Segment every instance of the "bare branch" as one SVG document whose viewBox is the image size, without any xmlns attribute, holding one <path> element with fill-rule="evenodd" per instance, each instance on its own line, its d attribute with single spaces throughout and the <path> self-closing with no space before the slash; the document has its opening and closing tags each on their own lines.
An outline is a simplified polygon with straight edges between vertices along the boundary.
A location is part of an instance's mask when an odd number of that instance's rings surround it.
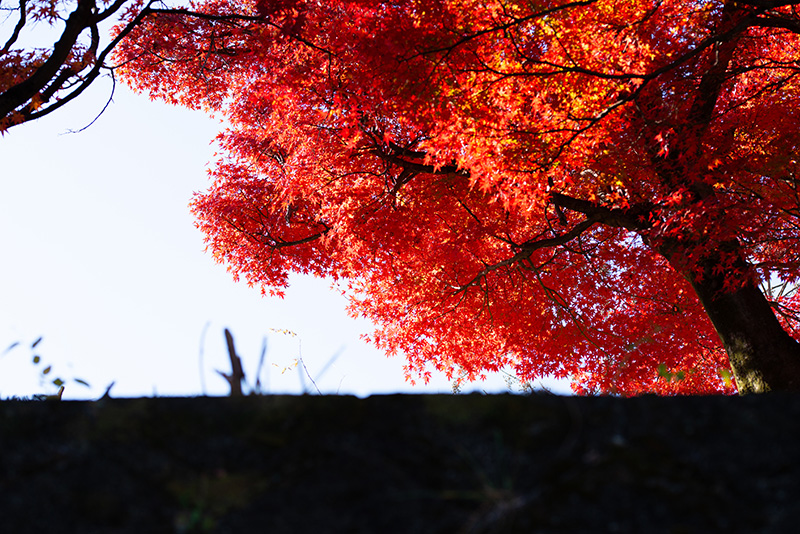
<svg viewBox="0 0 800 534">
<path fill-rule="evenodd" d="M 26 0 L 19 0 L 19 12 L 20 10 L 19 20 L 16 25 L 11 35 L 1 51 L 0 49 L 0 54 L 4 54 L 8 52 L 11 46 L 15 43 L 19 36 L 22 29 L 26 23 Z"/>
</svg>

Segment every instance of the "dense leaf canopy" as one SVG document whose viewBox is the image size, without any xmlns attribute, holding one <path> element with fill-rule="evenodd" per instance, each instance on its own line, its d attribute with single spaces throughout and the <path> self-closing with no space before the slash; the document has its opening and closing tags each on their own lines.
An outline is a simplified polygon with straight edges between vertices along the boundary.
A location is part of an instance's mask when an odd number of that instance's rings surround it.
<svg viewBox="0 0 800 534">
<path fill-rule="evenodd" d="M 800 19 L 791 3 L 666 0 L 615 1 L 403 0 L 259 1 L 251 5 L 232 0 L 200 2 L 181 9 L 155 9 L 121 46 L 117 58 L 128 84 L 166 101 L 218 113 L 227 121 L 210 191 L 197 195 L 192 206 L 215 258 L 251 283 L 278 295 L 293 271 L 338 279 L 351 297 L 351 311 L 376 322 L 372 341 L 390 354 L 406 355 L 409 377 L 426 376 L 434 369 L 469 380 L 507 366 L 525 380 L 549 374 L 572 379 L 577 392 L 666 393 L 734 391 L 727 354 L 693 287 L 709 277 L 722 277 L 725 291 L 760 282 L 785 331 L 798 338 L 797 295 L 766 290 L 768 283 L 797 283 L 800 264 L 800 187 L 797 149 L 800 142 Z"/>
</svg>

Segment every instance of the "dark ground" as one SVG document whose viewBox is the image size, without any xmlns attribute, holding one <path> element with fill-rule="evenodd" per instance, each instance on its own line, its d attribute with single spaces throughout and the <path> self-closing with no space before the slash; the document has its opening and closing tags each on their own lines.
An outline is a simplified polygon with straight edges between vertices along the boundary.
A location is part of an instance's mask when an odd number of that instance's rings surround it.
<svg viewBox="0 0 800 534">
<path fill-rule="evenodd" d="M 623 533 L 800 532 L 800 463 L 797 456 L 800 433 L 800 396 L 768 395 L 763 396 L 629 399 L 543 396 L 461 396 L 291 397 L 111 399 L 94 402 L 0 402 L 0 532 L 16 533 L 297 533 L 478 533 L 501 532 L 548 533 Z"/>
</svg>

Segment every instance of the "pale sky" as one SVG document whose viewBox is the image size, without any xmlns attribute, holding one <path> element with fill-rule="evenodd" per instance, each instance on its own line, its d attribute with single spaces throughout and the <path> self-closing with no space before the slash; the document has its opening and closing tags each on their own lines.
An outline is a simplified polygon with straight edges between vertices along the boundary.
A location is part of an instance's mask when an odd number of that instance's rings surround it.
<svg viewBox="0 0 800 534">
<path fill-rule="evenodd" d="M 404 382 L 401 358 L 388 358 L 359 339 L 372 328 L 368 321 L 349 319 L 344 310 L 347 301 L 324 280 L 296 276 L 284 299 L 262 297 L 259 290 L 231 280 L 231 276 L 205 252 L 201 233 L 195 229 L 188 205 L 193 192 L 208 188 L 207 169 L 215 151 L 211 141 L 221 126 L 202 114 L 151 102 L 118 85 L 113 103 L 93 125 L 81 133 L 66 133 L 86 126 L 101 110 L 111 89 L 108 80 L 102 80 L 77 100 L 39 121 L 11 128 L 0 141 L 0 398 L 53 392 L 54 387 L 40 384 L 38 372 L 46 365 L 53 365 L 49 376 L 67 379 L 64 399 L 99 397 L 113 380 L 112 396 L 227 394 L 228 386 L 213 370 L 230 371 L 222 328 L 230 327 L 247 374 L 254 379 L 264 335 L 268 338 L 265 372 L 260 376 L 268 393 L 302 393 L 297 368 L 289 368 L 299 353 L 322 392 L 360 395 L 395 392 L 451 392 L 450 383 L 442 377 L 425 387 Z M 495 376 L 472 387 L 489 392 L 508 391 L 504 378 Z M 205 391 L 200 372 L 201 336 L 207 323 L 202 364 Z M 545 382 L 553 391 L 568 392 L 567 385 Z M 90 389 L 70 381 L 78 377 L 91 383 Z M 270 329 L 288 329 L 298 334 L 295 338 Z M 29 345 L 41 335 L 44 339 L 33 352 Z M 41 355 L 41 365 L 31 363 L 33 354 Z M 338 354 L 323 376 L 318 374 Z M 3 353 L 15 341 L 21 345 Z"/>
</svg>

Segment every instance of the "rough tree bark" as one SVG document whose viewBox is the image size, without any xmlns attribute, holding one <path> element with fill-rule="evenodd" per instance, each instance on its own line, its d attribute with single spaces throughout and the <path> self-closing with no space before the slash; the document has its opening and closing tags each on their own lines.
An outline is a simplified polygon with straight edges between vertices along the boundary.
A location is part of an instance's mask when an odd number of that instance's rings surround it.
<svg viewBox="0 0 800 534">
<path fill-rule="evenodd" d="M 688 276 L 689 280 L 723 344 L 729 357 L 731 368 L 740 394 L 765 392 L 770 390 L 781 391 L 800 391 L 800 344 L 783 329 L 764 295 L 754 282 L 748 281 L 733 291 L 724 287 L 725 277 L 722 273 L 714 274 L 712 266 L 706 266 L 701 280 L 696 276 Z"/>
</svg>

